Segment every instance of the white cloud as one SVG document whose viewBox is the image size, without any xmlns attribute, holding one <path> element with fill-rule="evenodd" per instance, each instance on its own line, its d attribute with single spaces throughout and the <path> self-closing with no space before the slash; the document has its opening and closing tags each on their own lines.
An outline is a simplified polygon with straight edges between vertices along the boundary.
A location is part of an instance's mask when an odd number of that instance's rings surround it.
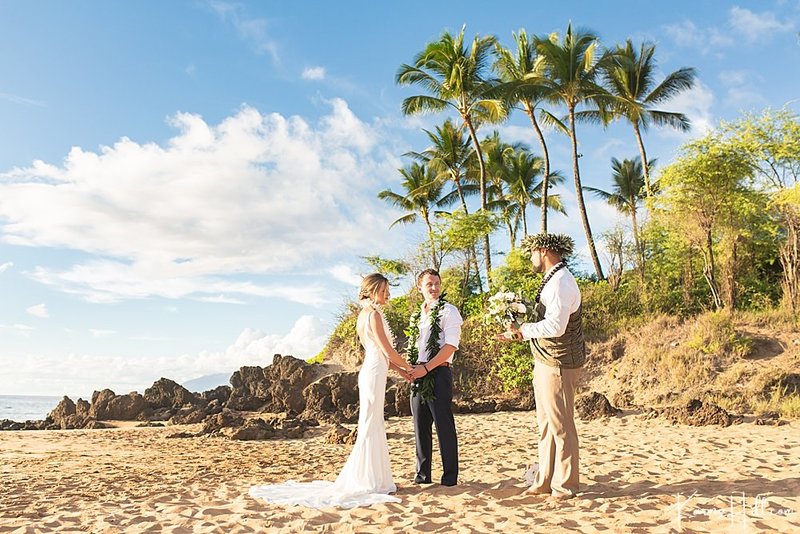
<svg viewBox="0 0 800 534">
<path fill-rule="evenodd" d="M 763 84 L 764 78 L 758 73 L 745 70 L 727 70 L 720 73 L 719 78 L 722 83 L 727 89 L 723 102 L 726 106 L 737 110 L 738 111 L 760 109 L 768 106 L 769 102 L 759 91 L 758 87 Z"/>
<path fill-rule="evenodd" d="M 193 358 L 201 368 L 197 372 L 197 376 L 218 372 L 231 371 L 238 369 L 241 365 L 254 365 L 265 366 L 271 363 L 274 354 L 292 355 L 298 358 L 306 359 L 316 355 L 324 346 L 328 336 L 329 330 L 318 318 L 310 315 L 305 315 L 300 317 L 286 335 L 266 335 L 258 331 L 250 329 L 245 329 L 233 344 L 227 348 L 224 353 L 212 352 L 204 352 Z"/>
<path fill-rule="evenodd" d="M 0 264 L 0 273 L 3 273 L 14 265 L 13 262 L 5 262 L 7 263 Z"/>
<path fill-rule="evenodd" d="M 683 139 L 701 136 L 713 128 L 714 121 L 711 111 L 714 101 L 714 94 L 708 86 L 697 80 L 691 89 L 679 93 L 662 106 L 666 109 L 684 114 L 691 120 L 691 129 L 687 134 L 671 128 L 659 128 L 659 134 L 668 137 Z"/>
<path fill-rule="evenodd" d="M 678 46 L 695 49 L 704 55 L 714 52 L 716 49 L 732 47 L 736 41 L 728 34 L 714 27 L 702 28 L 698 27 L 695 23 L 689 20 L 686 20 L 679 23 L 671 24 L 664 27 L 665 32 L 673 39 Z"/>
<path fill-rule="evenodd" d="M 759 91 L 751 87 L 733 87 L 728 90 L 725 99 L 725 105 L 740 111 L 754 111 L 762 109 L 769 106 L 769 102 L 767 98 L 762 95 Z"/>
<path fill-rule="evenodd" d="M 42 318 L 49 318 L 49 313 L 45 304 L 43 303 L 37 305 L 31 306 L 26 309 L 27 313 L 35 317 Z"/>
<path fill-rule="evenodd" d="M 202 297 L 197 300 L 204 302 L 213 303 L 236 304 L 246 304 L 243 300 L 227 297 L 223 294 L 219 294 L 219 295 L 207 297 Z"/>
<path fill-rule="evenodd" d="M 193 297 L 199 300 L 213 298 L 221 293 L 233 293 L 268 298 L 277 298 L 314 306 L 320 306 L 328 302 L 324 289 L 317 284 L 310 286 L 291 286 L 283 284 L 260 285 L 249 282 L 232 281 L 217 277 L 207 277 L 156 275 L 147 271 L 146 267 L 107 261 L 93 261 L 85 264 L 74 266 L 69 270 L 61 271 L 38 268 L 31 274 L 32 278 L 44 284 L 55 287 L 66 293 L 82 295 L 89 302 L 108 303 L 126 299 L 139 299 L 155 295 L 167 298 L 179 299 L 185 297 Z"/>
<path fill-rule="evenodd" d="M 245 365 L 268 366 L 272 361 L 273 355 L 278 353 L 306 359 L 315 355 L 322 349 L 327 339 L 329 329 L 318 319 L 312 316 L 303 316 L 298 319 L 290 331 L 284 335 L 267 335 L 251 329 L 245 329 L 225 351 L 204 351 L 198 354 L 185 354 L 180 356 L 144 357 L 137 359 L 104 355 L 30 355 L 19 357 L 0 354 L 0 384 L 14 385 L 18 389 L 8 388 L 6 394 L 83 395 L 108 387 L 119 394 L 135 390 L 142 391 L 162 376 L 181 382 L 204 375 L 219 373 L 232 373 Z"/>
<path fill-rule="evenodd" d="M 36 100 L 12 94 L 4 93 L 0 93 L 0 99 L 8 101 L 13 103 L 18 104 L 30 105 L 40 107 L 46 107 L 46 103 Z"/>
<path fill-rule="evenodd" d="M 789 20 L 780 21 L 774 13 L 767 11 L 760 13 L 756 13 L 745 8 L 734 6 L 729 10 L 729 22 L 732 27 L 746 38 L 750 42 L 771 40 L 773 34 L 793 30 L 794 24 Z"/>
<path fill-rule="evenodd" d="M 8 329 L 12 330 L 25 337 L 29 337 L 34 328 L 30 326 L 23 324 L 18 324 L 8 325 L 0 324 L 0 328 Z"/>
<path fill-rule="evenodd" d="M 325 78 L 326 74 L 325 68 L 318 66 L 314 67 L 309 67 L 304 69 L 301 75 L 303 79 L 310 80 L 322 80 Z"/>
<path fill-rule="evenodd" d="M 0 217 L 4 242 L 31 247 L 62 247 L 103 257 L 67 268 L 39 266 L 30 275 L 39 281 L 99 302 L 151 296 L 206 298 L 222 294 L 234 299 L 237 294 L 282 298 L 315 305 L 325 302 L 319 285 L 289 287 L 241 282 L 242 275 L 289 272 L 339 256 L 381 252 L 389 247 L 388 227 L 395 214 L 374 197 L 394 172 L 395 158 L 382 145 L 381 131 L 359 120 L 342 99 L 329 101 L 332 111 L 313 126 L 298 116 L 264 115 L 249 106 L 214 126 L 195 115 L 180 112 L 171 121 L 181 132 L 162 146 L 153 143 L 139 144 L 126 138 L 95 153 L 74 147 L 61 166 L 38 161 L 0 175 Z"/>
<path fill-rule="evenodd" d="M 630 150 L 630 143 L 617 138 L 610 138 L 600 146 L 593 150 L 592 154 L 594 158 L 598 159 L 604 162 L 610 162 L 611 157 L 617 157 L 620 159 L 619 153 Z"/>
<path fill-rule="evenodd" d="M 558 191 L 568 215 L 553 213 L 548 217 L 548 231 L 554 233 L 565 233 L 574 239 L 576 246 L 576 252 L 570 263 L 580 271 L 589 274 L 594 274 L 594 270 L 589 249 L 577 204 L 577 198 L 573 190 L 569 188 L 564 188 Z M 606 252 L 602 241 L 601 234 L 611 229 L 618 224 L 627 224 L 628 219 L 606 201 L 599 199 L 589 192 L 584 192 L 584 201 L 597 251 L 604 269 L 604 275 L 607 269 L 604 258 Z M 605 188 L 601 184 L 600 188 Z"/>
<path fill-rule="evenodd" d="M 767 11 L 758 13 L 734 5 L 728 12 L 728 23 L 726 28 L 721 29 L 715 26 L 699 27 L 691 20 L 685 20 L 681 22 L 664 26 L 665 31 L 675 42 L 679 46 L 694 49 L 704 55 L 713 54 L 719 56 L 720 49 L 731 48 L 739 44 L 737 40 L 740 36 L 750 43 L 758 41 L 764 42 L 769 40 L 777 33 L 793 30 L 797 25 L 791 20 L 780 20 L 773 12 Z"/>
<path fill-rule="evenodd" d="M 340 264 L 334 266 L 329 269 L 329 273 L 337 280 L 356 287 L 359 287 L 362 281 L 363 277 L 362 275 L 355 272 L 350 265 Z"/>
<path fill-rule="evenodd" d="M 724 70 L 719 73 L 719 78 L 722 83 L 727 86 L 739 86 L 749 82 L 751 78 L 754 74 L 746 70 Z"/>
<path fill-rule="evenodd" d="M 112 335 L 116 333 L 117 332 L 113 330 L 101 329 L 89 329 L 89 333 L 95 338 L 106 337 Z"/>
<path fill-rule="evenodd" d="M 248 17 L 244 12 L 244 6 L 237 4 L 214 0 L 210 0 L 209 5 L 222 21 L 232 25 L 240 38 L 251 46 L 256 53 L 261 54 L 265 53 L 270 55 L 274 64 L 279 65 L 280 61 L 279 47 L 277 42 L 270 36 L 268 31 L 269 21 L 265 19 Z"/>
</svg>

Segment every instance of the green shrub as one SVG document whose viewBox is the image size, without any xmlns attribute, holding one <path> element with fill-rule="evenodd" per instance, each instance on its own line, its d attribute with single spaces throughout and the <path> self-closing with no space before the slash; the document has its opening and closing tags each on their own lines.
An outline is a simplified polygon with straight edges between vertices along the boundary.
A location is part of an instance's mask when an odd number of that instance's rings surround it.
<svg viewBox="0 0 800 534">
<path fill-rule="evenodd" d="M 642 304 L 639 298 L 638 288 L 635 284 L 623 281 L 616 291 L 606 282 L 589 281 L 581 279 L 579 283 L 582 299 L 583 330 L 587 340 L 601 340 L 610 337 L 621 328 L 628 327 L 642 320 L 643 311 Z"/>
<path fill-rule="evenodd" d="M 703 354 L 719 356 L 733 356 L 737 358 L 745 357 L 750 351 L 752 347 L 752 341 L 736 332 L 730 312 L 725 311 L 711 312 L 697 317 L 692 325 L 689 338 L 686 343 L 688 347 L 696 350 Z"/>
<path fill-rule="evenodd" d="M 503 329 L 494 325 L 486 325 L 480 317 L 472 317 L 466 320 L 462 328 L 462 334 L 459 352 L 460 390 L 472 396 L 496 395 L 500 391 L 509 391 L 529 386 L 532 380 L 533 358 L 527 343 L 496 341 L 495 336 Z"/>
<path fill-rule="evenodd" d="M 499 290 L 503 289 L 520 294 L 523 298 L 532 301 L 536 294 L 542 279 L 542 274 L 534 272 L 530 260 L 522 253 L 520 249 L 513 249 L 506 255 L 506 263 L 492 271 L 493 287 L 492 293 Z"/>
<path fill-rule="evenodd" d="M 321 352 L 311 359 L 315 363 L 320 363 L 329 359 L 332 354 L 336 353 L 340 354 L 347 353 L 356 354 L 360 352 L 361 348 L 357 333 L 357 319 L 360 308 L 353 303 L 348 303 L 344 311 L 340 314 L 338 323 L 329 338 Z"/>
</svg>

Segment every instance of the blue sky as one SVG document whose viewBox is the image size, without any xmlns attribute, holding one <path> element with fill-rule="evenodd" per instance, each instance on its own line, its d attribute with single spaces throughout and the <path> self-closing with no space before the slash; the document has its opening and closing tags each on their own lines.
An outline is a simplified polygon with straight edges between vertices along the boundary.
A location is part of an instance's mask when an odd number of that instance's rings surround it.
<svg viewBox="0 0 800 534">
<path fill-rule="evenodd" d="M 446 116 L 403 118 L 400 101 L 416 90 L 393 85 L 396 70 L 446 29 L 456 32 L 465 24 L 468 36 L 494 34 L 508 47 L 512 30 L 540 34 L 564 30 L 568 22 L 594 30 L 608 46 L 628 39 L 656 42 L 659 67 L 666 73 L 687 65 L 699 70 L 697 87 L 671 102 L 668 109 L 687 113 L 695 128 L 688 134 L 652 129 L 645 139 L 649 155 L 666 165 L 682 143 L 719 123 L 769 106 L 798 108 L 800 3 L 796 1 L 643 3 L 630 1 L 588 2 L 504 2 L 498 7 L 482 2 L 237 2 L 178 0 L 170 2 L 3 2 L 0 6 L 0 283 L 0 394 L 84 394 L 109 385 L 119 393 L 143 388 L 162 375 L 180 380 L 269 362 L 274 351 L 310 357 L 320 349 L 346 299 L 354 295 L 364 255 L 406 256 L 422 234 L 421 228 L 387 229 L 398 214 L 376 199 L 377 191 L 398 186 L 403 152 L 426 148 L 420 129 L 438 125 Z M 607 187 L 611 159 L 637 156 L 632 131 L 621 123 L 604 130 L 588 124 L 579 127 L 582 172 L 586 186 Z M 562 190 L 569 216 L 553 218 L 553 228 L 583 240 L 572 193 Z M 515 116 L 498 128 L 505 139 L 534 144 L 525 117 Z M 614 226 L 618 216 L 597 200 L 589 200 L 590 218 L 596 233 Z M 570 173 L 567 139 L 549 131 L 554 168 Z M 502 233 L 493 239 L 501 248 L 508 240 Z"/>
</svg>

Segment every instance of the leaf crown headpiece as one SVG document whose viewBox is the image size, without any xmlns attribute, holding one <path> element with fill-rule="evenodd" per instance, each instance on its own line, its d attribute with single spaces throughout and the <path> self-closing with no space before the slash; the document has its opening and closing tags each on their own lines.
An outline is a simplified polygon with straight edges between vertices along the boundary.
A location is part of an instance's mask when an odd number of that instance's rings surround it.
<svg viewBox="0 0 800 534">
<path fill-rule="evenodd" d="M 572 238 L 565 234 L 558 234 L 541 233 L 534 235 L 530 235 L 523 238 L 521 242 L 521 247 L 524 254 L 529 255 L 535 250 L 542 249 L 550 250 L 559 254 L 564 259 L 572 255 L 574 248 L 574 242 Z"/>
</svg>

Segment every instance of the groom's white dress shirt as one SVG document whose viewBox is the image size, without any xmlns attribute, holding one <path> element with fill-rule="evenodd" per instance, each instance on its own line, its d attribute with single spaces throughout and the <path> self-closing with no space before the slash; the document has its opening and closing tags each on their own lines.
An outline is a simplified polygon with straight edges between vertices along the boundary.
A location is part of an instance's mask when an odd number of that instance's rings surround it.
<svg viewBox="0 0 800 534">
<path fill-rule="evenodd" d="M 446 344 L 453 346 L 457 349 L 459 346 L 461 331 L 463 320 L 457 308 L 449 303 L 445 303 L 440 315 L 440 323 L 442 331 L 439 341 L 440 350 Z M 419 326 L 419 334 L 417 345 L 419 357 L 417 362 L 424 363 L 429 360 L 426 347 L 430 334 L 430 316 L 425 310 L 424 302 L 422 305 Z M 452 354 L 447 361 L 452 364 L 453 357 Z M 433 308 L 434 304 L 430 306 Z"/>
<path fill-rule="evenodd" d="M 564 267 L 557 271 L 544 287 L 541 293 L 540 302 L 546 307 L 544 319 L 534 323 L 525 323 L 519 327 L 524 339 L 554 338 L 562 336 L 566 330 L 570 317 L 581 306 L 581 294 L 574 276 Z M 554 266 L 545 273 L 546 277 L 555 266 Z"/>
</svg>

